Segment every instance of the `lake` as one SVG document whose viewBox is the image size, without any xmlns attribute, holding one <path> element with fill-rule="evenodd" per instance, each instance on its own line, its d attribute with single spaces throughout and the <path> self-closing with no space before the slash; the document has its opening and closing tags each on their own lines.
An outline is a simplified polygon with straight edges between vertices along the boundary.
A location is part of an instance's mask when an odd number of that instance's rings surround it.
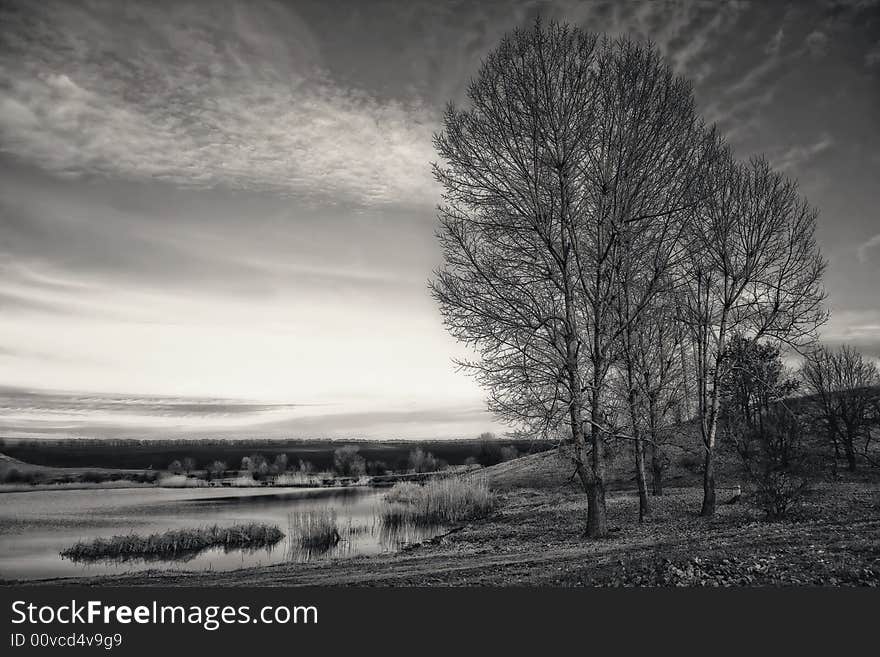
<svg viewBox="0 0 880 657">
<path fill-rule="evenodd" d="M 382 526 L 377 513 L 384 491 L 366 488 L 307 489 L 297 488 L 204 488 L 200 489 L 133 488 L 129 489 L 32 491 L 0 494 L 0 578 L 21 579 L 110 574 L 152 569 L 224 570 L 281 563 L 395 552 L 407 543 L 422 541 L 439 532 L 441 528 L 403 527 L 390 531 Z M 286 537 L 272 547 L 251 551 L 216 548 L 173 561 L 137 560 L 82 563 L 60 558 L 60 551 L 80 541 L 131 533 L 143 534 L 217 524 L 223 526 L 252 521 L 276 524 Z M 341 542 L 326 552 L 316 553 L 301 549 L 297 536 L 291 536 L 290 514 L 322 508 L 335 509 Z"/>
</svg>

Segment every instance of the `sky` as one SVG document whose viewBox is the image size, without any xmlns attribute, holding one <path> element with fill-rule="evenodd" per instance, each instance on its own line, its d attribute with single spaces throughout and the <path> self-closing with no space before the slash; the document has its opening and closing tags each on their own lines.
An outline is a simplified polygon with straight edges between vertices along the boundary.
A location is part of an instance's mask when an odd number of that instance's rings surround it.
<svg viewBox="0 0 880 657">
<path fill-rule="evenodd" d="M 0 436 L 215 436 L 443 438 L 505 430 L 486 413 L 483 392 L 451 363 L 466 352 L 447 335 L 425 285 L 442 258 L 434 235 L 440 190 L 431 177 L 432 137 L 446 102 L 464 102 L 467 82 L 504 33 L 542 17 L 655 42 L 678 74 L 691 78 L 698 107 L 743 158 L 762 153 L 794 179 L 819 213 L 818 238 L 829 265 L 825 282 L 832 316 L 821 335 L 829 344 L 851 343 L 873 358 L 880 356 L 880 0 L 797 2 L 345 2 L 300 0 L 293 2 L 83 2 L 0 2 Z"/>
</svg>

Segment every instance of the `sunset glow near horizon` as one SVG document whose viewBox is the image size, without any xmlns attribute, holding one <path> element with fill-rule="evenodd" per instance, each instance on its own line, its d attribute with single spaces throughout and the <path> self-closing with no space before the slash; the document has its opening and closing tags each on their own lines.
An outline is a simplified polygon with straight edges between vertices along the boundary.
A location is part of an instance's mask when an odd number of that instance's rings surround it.
<svg viewBox="0 0 880 657">
<path fill-rule="evenodd" d="M 468 353 L 447 334 L 425 284 L 441 261 L 434 233 L 440 190 L 431 177 L 432 143 L 446 101 L 462 102 L 468 81 L 505 31 L 530 24 L 538 13 L 596 31 L 652 38 L 678 73 L 692 79 L 698 106 L 743 157 L 763 152 L 775 166 L 798 179 L 803 193 L 820 210 L 818 238 L 829 265 L 826 281 L 832 318 L 821 334 L 831 344 L 849 342 L 874 359 L 880 357 L 880 211 L 875 204 L 880 159 L 880 2 L 845 2 L 760 6 L 743 3 L 494 3 L 228 2 L 210 12 L 200 3 L 105 3 L 4 3 L 0 17 L 0 436 L 450 438 L 506 430 L 485 411 L 484 393 L 451 360 Z"/>
</svg>

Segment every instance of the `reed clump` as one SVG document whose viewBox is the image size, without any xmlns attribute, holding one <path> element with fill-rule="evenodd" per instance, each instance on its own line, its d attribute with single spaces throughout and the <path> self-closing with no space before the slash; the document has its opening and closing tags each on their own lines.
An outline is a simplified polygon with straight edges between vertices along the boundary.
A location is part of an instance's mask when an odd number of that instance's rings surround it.
<svg viewBox="0 0 880 657">
<path fill-rule="evenodd" d="M 406 523 L 433 525 L 447 524 L 484 517 L 494 509 L 495 499 L 489 487 L 487 478 L 479 476 L 467 476 L 431 480 L 423 484 L 407 482 L 397 483 L 386 495 L 379 513 L 385 525 L 398 525 Z"/>
<path fill-rule="evenodd" d="M 336 509 L 323 508 L 294 513 L 290 515 L 290 529 L 291 537 L 297 536 L 301 547 L 310 550 L 325 551 L 339 543 L 341 537 L 337 525 Z"/>
<path fill-rule="evenodd" d="M 277 526 L 260 523 L 249 523 L 224 527 L 216 525 L 193 529 L 172 530 L 143 536 L 135 534 L 119 535 L 108 538 L 99 538 L 86 542 L 80 542 L 60 553 L 62 557 L 78 561 L 88 561 L 104 559 L 169 558 L 196 553 L 210 548 L 221 547 L 227 550 L 244 548 L 251 549 L 272 546 L 283 538 L 284 534 Z"/>
</svg>

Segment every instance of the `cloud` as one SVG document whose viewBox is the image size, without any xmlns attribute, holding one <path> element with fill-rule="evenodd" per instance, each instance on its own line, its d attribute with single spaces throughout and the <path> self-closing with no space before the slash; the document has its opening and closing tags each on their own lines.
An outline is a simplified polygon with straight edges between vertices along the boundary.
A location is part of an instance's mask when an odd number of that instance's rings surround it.
<svg viewBox="0 0 880 657">
<path fill-rule="evenodd" d="M 829 38 L 825 33 L 817 29 L 808 34 L 805 40 L 804 45 L 811 56 L 815 58 L 821 58 L 827 53 Z"/>
<path fill-rule="evenodd" d="M 880 232 L 870 238 L 859 246 L 857 250 L 857 254 L 859 262 L 866 263 L 876 256 L 876 252 L 880 251 Z"/>
<path fill-rule="evenodd" d="M 865 64 L 868 68 L 872 68 L 880 66 L 880 40 L 877 43 L 873 45 L 865 55 Z"/>
<path fill-rule="evenodd" d="M 828 134 L 822 134 L 815 142 L 808 144 L 802 144 L 793 146 L 781 151 L 776 155 L 771 154 L 769 157 L 777 168 L 784 171 L 797 168 L 803 166 L 815 157 L 833 147 L 835 143 L 834 139 Z"/>
<path fill-rule="evenodd" d="M 846 310 L 832 313 L 829 323 L 821 331 L 821 339 L 824 344 L 834 347 L 846 344 L 854 347 L 866 356 L 880 360 L 880 310 Z"/>
<path fill-rule="evenodd" d="M 784 27 L 780 25 L 780 28 L 776 31 L 771 39 L 768 43 L 765 49 L 765 53 L 772 57 L 778 56 L 781 50 L 784 37 Z"/>
<path fill-rule="evenodd" d="M 0 386 L 0 432 L 9 437 L 48 436 L 136 438 L 140 439 L 177 437 L 198 438 L 278 438 L 353 437 L 418 439 L 474 436 L 485 430 L 504 431 L 482 406 L 472 404 L 440 405 L 382 410 L 362 408 L 341 409 L 339 405 L 264 404 L 247 401 L 216 398 L 118 395 L 30 389 Z"/>
<path fill-rule="evenodd" d="M 429 170 L 435 113 L 417 99 L 380 98 L 365 91 L 339 85 L 322 71 L 317 47 L 309 44 L 307 30 L 293 13 L 270 2 L 244 6 L 233 2 L 208 13 L 190 5 L 126 5 L 126 14 L 115 12 L 116 3 L 104 2 L 86 6 L 44 7 L 30 3 L 0 16 L 5 23 L 0 68 L 0 136 L 3 151 L 62 176 L 161 180 L 182 186 L 269 190 L 300 196 L 375 205 L 395 201 L 430 204 L 434 187 Z"/>
</svg>

